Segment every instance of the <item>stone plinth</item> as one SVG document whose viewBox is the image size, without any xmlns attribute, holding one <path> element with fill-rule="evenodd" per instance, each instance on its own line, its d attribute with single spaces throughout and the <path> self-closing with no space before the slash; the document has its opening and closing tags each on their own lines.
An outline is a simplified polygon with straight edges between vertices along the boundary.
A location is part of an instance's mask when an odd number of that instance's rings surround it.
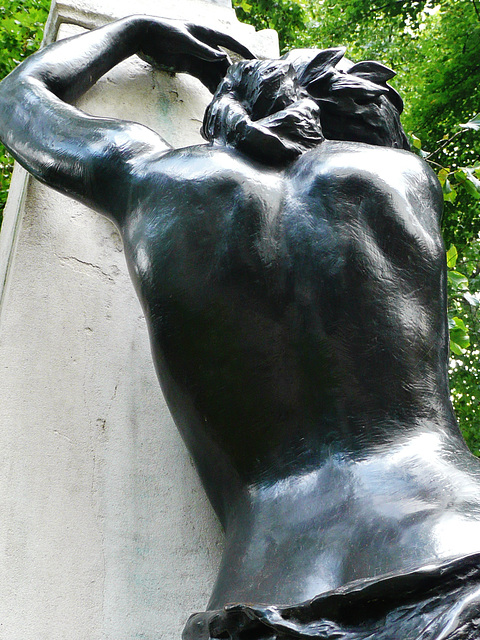
<svg viewBox="0 0 480 640">
<path fill-rule="evenodd" d="M 2 286 L 0 314 L 0 507 L 0 638 L 7 640 L 178 640 L 188 614 L 205 608 L 222 549 L 222 535 L 163 400 L 152 366 L 144 318 L 127 273 L 120 236 L 109 221 L 32 180 L 17 166 L 0 241 L 0 282 Z M 157 73 L 135 58 L 114 69 L 82 100 L 81 107 L 90 113 L 139 121 L 159 131 L 174 147 L 200 143 L 199 128 L 209 93 L 194 78 Z M 278 50 L 273 32 L 255 34 L 253 29 L 237 22 L 229 1 L 155 0 L 80 0 L 53 3 L 45 38 L 47 42 L 131 13 L 147 13 L 195 21 L 225 29 L 259 54 L 275 56 Z"/>
</svg>

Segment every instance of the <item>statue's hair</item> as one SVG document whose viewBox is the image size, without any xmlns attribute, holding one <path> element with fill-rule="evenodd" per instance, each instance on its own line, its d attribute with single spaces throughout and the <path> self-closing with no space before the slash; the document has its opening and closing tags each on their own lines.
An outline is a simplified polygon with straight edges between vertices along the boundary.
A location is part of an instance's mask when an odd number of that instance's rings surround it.
<svg viewBox="0 0 480 640">
<path fill-rule="evenodd" d="M 238 62 L 231 66 L 206 111 L 202 133 L 207 140 L 234 147 L 253 157 L 269 164 L 283 163 L 317 145 L 325 139 L 353 141 L 397 148 L 410 149 L 399 118 L 404 106 L 399 94 L 386 82 L 396 74 L 382 64 L 370 61 L 353 64 L 343 58 L 344 48 L 320 50 L 295 50 L 276 60 Z"/>
</svg>

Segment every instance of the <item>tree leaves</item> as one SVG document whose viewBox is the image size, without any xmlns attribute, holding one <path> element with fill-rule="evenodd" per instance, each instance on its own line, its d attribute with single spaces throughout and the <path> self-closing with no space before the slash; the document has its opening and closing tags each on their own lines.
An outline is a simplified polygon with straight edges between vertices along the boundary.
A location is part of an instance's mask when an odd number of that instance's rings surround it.
<svg viewBox="0 0 480 640">
<path fill-rule="evenodd" d="M 477 200 L 480 199 L 480 180 L 476 176 L 478 169 L 475 167 L 462 167 L 455 172 L 455 177 L 457 181 L 466 191 L 472 197 Z"/>
<path fill-rule="evenodd" d="M 281 51 L 300 45 L 301 36 L 305 33 L 305 25 L 310 16 L 307 10 L 308 1 L 306 4 L 301 0 L 232 0 L 237 16 L 241 21 L 250 23 L 257 29 L 263 29 L 267 28 L 274 29 L 278 32 Z"/>
<path fill-rule="evenodd" d="M 460 318 L 456 316 L 449 318 L 450 339 L 450 348 L 453 354 L 458 355 L 463 355 L 465 351 L 470 345 L 470 341 L 464 321 Z"/>
<path fill-rule="evenodd" d="M 25 58 L 32 53 L 40 46 L 43 32 L 43 25 L 47 17 L 50 4 L 50 0 L 9 0 L 0 7 L 0 18 L 1 22 L 0 37 L 0 79 L 9 73 Z M 13 167 L 13 160 L 0 143 L 0 226 L 2 221 L 2 212 L 6 201 L 11 174 Z"/>
<path fill-rule="evenodd" d="M 447 268 L 452 269 L 454 269 L 458 258 L 458 252 L 455 246 L 453 244 L 446 253 L 447 264 Z"/>
<path fill-rule="evenodd" d="M 448 281 L 452 288 L 454 293 L 462 291 L 468 290 L 468 278 L 462 274 L 456 271 L 450 270 L 447 275 Z"/>
</svg>

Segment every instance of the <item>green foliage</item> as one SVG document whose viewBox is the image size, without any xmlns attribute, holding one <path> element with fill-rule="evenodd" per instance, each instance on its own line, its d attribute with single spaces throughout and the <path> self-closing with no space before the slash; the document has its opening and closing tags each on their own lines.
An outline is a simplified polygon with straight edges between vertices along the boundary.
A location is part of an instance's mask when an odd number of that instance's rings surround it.
<svg viewBox="0 0 480 640">
<path fill-rule="evenodd" d="M 307 16 L 305 3 L 300 0 L 233 0 L 239 20 L 252 24 L 257 30 L 266 29 L 274 29 L 278 32 L 281 51 L 283 51 L 294 46 L 299 46 L 300 41 L 298 34 L 303 32 Z"/>
<path fill-rule="evenodd" d="M 50 0 L 8 0 L 0 9 L 0 79 L 9 73 L 26 57 L 36 50 L 40 46 L 44 24 L 49 10 Z M 0 226 L 2 218 L 2 212 L 6 201 L 13 164 L 13 160 L 4 147 L 0 143 Z"/>
<path fill-rule="evenodd" d="M 449 270 L 448 286 L 449 290 L 449 317 L 452 357 L 450 363 L 450 376 L 452 397 L 458 418 L 464 435 L 470 448 L 476 455 L 480 455 L 480 430 L 479 426 L 480 380 L 479 362 L 480 350 L 478 338 L 480 330 L 480 241 L 476 240 L 463 248 L 461 257 L 453 244 L 447 252 L 447 263 Z"/>
<path fill-rule="evenodd" d="M 447 278 L 449 298 L 448 317 L 450 333 L 450 347 L 451 351 L 450 376 L 452 398 L 463 433 L 470 448 L 476 455 L 480 455 L 480 428 L 478 414 L 478 405 L 480 401 L 480 375 L 478 363 L 480 352 L 479 342 L 480 328 L 480 239 L 477 235 L 464 244 L 460 251 L 452 244 L 446 254 L 448 271 Z M 438 162 L 434 162 L 443 191 L 447 210 L 458 215 L 459 211 L 456 204 L 461 199 L 473 207 L 480 198 L 480 164 L 455 168 L 441 166 Z M 466 123 L 459 125 L 451 136 L 445 135 L 436 151 L 428 153 L 423 150 L 421 140 L 416 136 L 412 136 L 414 150 L 428 160 L 438 156 L 438 151 L 446 148 L 466 130 L 480 130 L 479 116 L 475 116 Z M 453 159 L 456 164 L 460 155 L 457 151 L 457 159 L 450 153 L 449 162 Z"/>
</svg>

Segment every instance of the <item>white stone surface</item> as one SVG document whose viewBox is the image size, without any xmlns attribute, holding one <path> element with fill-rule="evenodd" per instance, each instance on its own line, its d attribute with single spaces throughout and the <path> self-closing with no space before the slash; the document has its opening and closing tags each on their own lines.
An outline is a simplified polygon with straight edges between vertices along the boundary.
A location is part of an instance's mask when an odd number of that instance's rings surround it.
<svg viewBox="0 0 480 640">
<path fill-rule="evenodd" d="M 0 240 L 0 286 L 5 283 L 0 300 L 0 640 L 178 640 L 189 613 L 205 608 L 221 552 L 222 535 L 160 393 L 152 365 L 144 319 L 127 274 L 120 237 L 109 221 L 43 186 L 17 168 Z M 176 147 L 200 142 L 199 127 L 209 93 L 188 75 L 171 78 L 132 58 L 107 75 L 82 101 L 82 108 L 96 114 L 141 121 L 155 129 Z M 162 0 L 136 0 L 135 11 L 179 18 L 186 7 L 212 26 L 230 20 L 230 32 L 266 55 L 277 55 L 271 33 L 257 38 L 251 28 L 237 24 L 231 8 L 186 0 L 170 5 Z M 77 0 L 74 6 L 64 1 L 53 5 L 46 39 L 54 39 L 58 25 L 68 21 L 88 27 L 133 11 L 130 2 L 115 0 Z M 63 36 L 77 27 L 63 25 Z"/>
</svg>

